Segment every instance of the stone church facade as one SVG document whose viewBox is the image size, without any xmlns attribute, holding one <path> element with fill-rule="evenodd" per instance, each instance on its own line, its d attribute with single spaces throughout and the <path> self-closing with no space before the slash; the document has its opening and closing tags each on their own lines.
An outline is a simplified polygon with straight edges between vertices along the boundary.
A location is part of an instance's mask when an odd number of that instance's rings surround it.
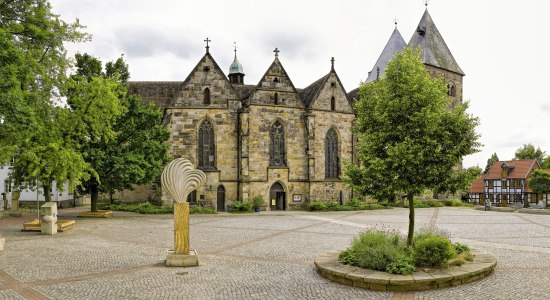
<svg viewBox="0 0 550 300">
<path fill-rule="evenodd" d="M 145 101 L 152 101 L 164 110 L 164 119 L 171 132 L 171 156 L 187 158 L 207 175 L 207 183 L 189 197 L 188 201 L 206 205 L 222 211 L 235 200 L 249 201 L 256 196 L 261 196 L 264 200 L 268 210 L 292 210 L 314 200 L 348 202 L 353 196 L 353 192 L 340 180 L 345 162 L 355 161 L 352 129 L 355 118 L 353 103 L 358 97 L 358 88 L 347 93 L 334 68 L 334 59 L 327 74 L 303 89 L 296 88 L 280 60 L 276 48 L 273 61 L 257 84 L 253 85 L 244 84 L 244 71 L 236 55 L 227 76 L 211 54 L 207 41 L 206 52 L 184 82 L 129 82 L 129 93 L 141 95 Z M 445 78 L 449 85 L 449 95 L 460 101 L 462 92 L 462 73 L 426 10 L 408 46 L 422 48 L 422 58 L 433 75 Z M 376 80 L 394 54 L 407 46 L 396 28 L 389 41 L 369 76 L 368 81 Z"/>
</svg>

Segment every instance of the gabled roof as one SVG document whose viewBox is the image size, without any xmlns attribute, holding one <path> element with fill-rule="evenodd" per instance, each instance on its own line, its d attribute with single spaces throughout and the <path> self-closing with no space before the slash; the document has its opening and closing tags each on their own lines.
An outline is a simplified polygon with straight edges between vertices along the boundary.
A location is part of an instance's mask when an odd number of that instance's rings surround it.
<svg viewBox="0 0 550 300">
<path fill-rule="evenodd" d="M 473 181 L 469 189 L 468 190 L 469 193 L 483 193 L 484 191 L 484 180 L 482 175 L 480 175 Z"/>
<path fill-rule="evenodd" d="M 530 159 L 526 159 L 524 160 L 497 161 L 496 160 L 485 175 L 483 180 L 488 180 L 501 179 L 502 175 L 503 165 L 508 167 L 509 172 L 505 178 L 520 179 L 526 179 L 534 169 L 540 169 L 540 167 L 536 160 Z"/>
<path fill-rule="evenodd" d="M 418 47 L 422 50 L 421 59 L 424 63 L 429 65 L 454 72 L 464 76 L 465 74 L 458 65 L 437 28 L 430 15 L 426 9 L 419 23 L 416 31 L 409 42 L 408 46 L 414 48 Z"/>
<path fill-rule="evenodd" d="M 328 73 L 328 74 L 322 77 L 302 90 L 299 94 L 304 103 L 305 107 L 309 107 L 312 102 L 316 97 L 321 89 L 324 85 L 324 84 L 330 76 L 331 73 Z"/>
<path fill-rule="evenodd" d="M 314 101 L 318 96 L 322 89 L 325 85 L 327 81 L 333 73 L 338 82 L 345 96 L 348 103 L 353 107 L 352 103 L 349 98 L 347 93 L 344 88 L 342 82 L 333 67 L 330 72 L 299 92 L 299 94 L 304 103 L 307 108 L 311 107 Z"/>
<path fill-rule="evenodd" d="M 404 49 L 407 45 L 405 41 L 400 33 L 396 27 L 387 43 L 375 64 L 372 69 L 369 73 L 366 83 L 376 80 L 378 77 L 382 77 L 385 73 L 385 69 L 387 64 L 394 56 L 398 52 Z"/>
<path fill-rule="evenodd" d="M 277 67 L 277 66 L 281 68 L 282 72 L 289 82 L 289 84 L 293 92 L 297 92 L 295 87 L 283 66 L 282 65 L 277 56 L 276 56 L 273 62 L 263 75 L 260 80 L 256 86 L 256 89 L 262 89 L 261 83 L 267 80 L 266 78 L 270 72 L 270 70 Z"/>
<path fill-rule="evenodd" d="M 221 69 L 217 63 L 208 51 L 205 54 L 189 74 L 185 80 L 183 81 L 182 88 L 185 88 L 191 79 L 193 75 L 194 74 L 199 71 L 199 68 L 202 63 L 206 61 L 207 57 L 212 63 L 214 68 L 213 72 L 215 72 L 220 73 L 223 79 L 224 79 L 228 86 L 230 86 L 236 98 L 238 98 L 238 94 L 239 95 L 233 86 L 229 81 L 225 74 Z M 177 97 L 174 97 L 168 104 L 168 106 L 174 106 L 174 100 L 175 102 Z"/>
</svg>

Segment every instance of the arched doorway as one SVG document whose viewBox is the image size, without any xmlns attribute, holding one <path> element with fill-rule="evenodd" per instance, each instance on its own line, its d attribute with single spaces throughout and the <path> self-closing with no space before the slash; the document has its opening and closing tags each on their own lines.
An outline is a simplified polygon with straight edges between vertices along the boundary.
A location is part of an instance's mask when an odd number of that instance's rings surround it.
<svg viewBox="0 0 550 300">
<path fill-rule="evenodd" d="M 224 186 L 220 185 L 217 189 L 217 211 L 219 212 L 223 212 L 225 209 L 225 190 Z"/>
<path fill-rule="evenodd" d="M 286 196 L 283 187 L 280 183 L 276 182 L 272 186 L 270 190 L 270 209 L 273 210 L 285 210 L 286 204 Z"/>
</svg>

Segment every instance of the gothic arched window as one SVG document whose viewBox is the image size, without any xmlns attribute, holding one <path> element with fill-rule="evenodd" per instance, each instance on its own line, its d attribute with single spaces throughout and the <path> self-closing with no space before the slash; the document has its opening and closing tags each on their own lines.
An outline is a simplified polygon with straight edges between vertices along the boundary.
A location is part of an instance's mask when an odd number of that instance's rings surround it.
<svg viewBox="0 0 550 300">
<path fill-rule="evenodd" d="M 271 127 L 270 132 L 270 166 L 286 166 L 285 157 L 285 148 L 284 129 L 283 125 L 277 120 Z"/>
<path fill-rule="evenodd" d="M 215 155 L 214 132 L 213 127 L 211 123 L 207 119 L 201 123 L 199 128 L 198 137 L 198 168 L 203 169 L 210 170 L 215 169 Z"/>
<path fill-rule="evenodd" d="M 447 86 L 448 88 L 448 95 L 451 96 L 455 96 L 456 94 L 456 88 L 454 83 L 453 82 L 449 82 Z"/>
<path fill-rule="evenodd" d="M 335 97 L 331 97 L 330 104 L 330 108 L 333 112 L 335 109 L 336 104 L 335 101 Z"/>
<path fill-rule="evenodd" d="M 210 105 L 211 103 L 210 90 L 209 88 L 205 88 L 203 94 L 203 104 L 206 105 Z"/>
<path fill-rule="evenodd" d="M 325 141 L 325 178 L 338 178 L 339 174 L 339 166 L 338 143 L 338 135 L 334 129 L 330 129 L 327 133 Z"/>
</svg>

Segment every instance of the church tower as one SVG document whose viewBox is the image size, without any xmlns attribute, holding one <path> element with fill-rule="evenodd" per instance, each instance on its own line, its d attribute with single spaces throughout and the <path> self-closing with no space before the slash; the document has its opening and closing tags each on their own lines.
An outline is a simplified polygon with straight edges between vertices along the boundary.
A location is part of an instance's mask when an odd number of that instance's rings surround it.
<svg viewBox="0 0 550 300">
<path fill-rule="evenodd" d="M 243 85 L 244 83 L 244 76 L 245 76 L 242 65 L 237 59 L 236 52 L 236 45 L 234 49 L 235 54 L 234 56 L 234 60 L 230 66 L 229 73 L 228 75 L 230 83 L 234 84 Z"/>
<path fill-rule="evenodd" d="M 422 52 L 420 58 L 424 63 L 431 74 L 435 77 L 440 77 L 444 79 L 447 84 L 449 97 L 451 97 L 454 103 L 462 102 L 462 85 L 464 73 L 457 63 L 432 19 L 427 9 L 426 9 L 420 21 L 414 34 L 409 42 L 408 46 L 414 48 L 419 48 Z"/>
</svg>

